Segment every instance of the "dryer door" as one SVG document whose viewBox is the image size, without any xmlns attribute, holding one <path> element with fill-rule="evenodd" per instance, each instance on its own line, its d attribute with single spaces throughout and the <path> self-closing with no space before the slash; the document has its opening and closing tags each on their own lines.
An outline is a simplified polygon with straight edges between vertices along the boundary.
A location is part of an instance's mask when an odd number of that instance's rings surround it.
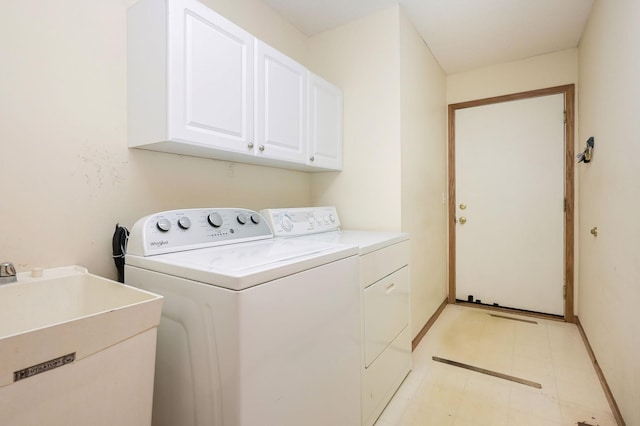
<svg viewBox="0 0 640 426">
<path fill-rule="evenodd" d="M 365 349 L 366 367 L 368 367 L 401 332 L 408 325 L 409 317 L 409 281 L 408 266 L 401 269 L 371 285 L 364 291 L 365 339 Z"/>
</svg>

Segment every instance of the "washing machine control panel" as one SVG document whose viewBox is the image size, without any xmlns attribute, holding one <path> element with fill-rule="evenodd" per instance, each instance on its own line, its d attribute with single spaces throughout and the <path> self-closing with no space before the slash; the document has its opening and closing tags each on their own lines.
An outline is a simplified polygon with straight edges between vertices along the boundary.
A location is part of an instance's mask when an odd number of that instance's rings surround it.
<svg viewBox="0 0 640 426">
<path fill-rule="evenodd" d="M 128 242 L 127 253 L 142 256 L 146 256 L 249 241 L 274 238 L 268 224 L 260 214 L 252 210 L 237 208 L 199 208 L 197 209 L 173 210 L 156 213 L 143 218 L 137 221 L 132 228 Z"/>
<path fill-rule="evenodd" d="M 340 223 L 335 206 L 327 207 L 312 207 L 298 208 L 276 209 L 266 209 L 261 211 L 262 216 L 268 221 L 275 236 L 279 237 L 286 236 L 298 236 L 338 230 L 340 229 Z"/>
</svg>

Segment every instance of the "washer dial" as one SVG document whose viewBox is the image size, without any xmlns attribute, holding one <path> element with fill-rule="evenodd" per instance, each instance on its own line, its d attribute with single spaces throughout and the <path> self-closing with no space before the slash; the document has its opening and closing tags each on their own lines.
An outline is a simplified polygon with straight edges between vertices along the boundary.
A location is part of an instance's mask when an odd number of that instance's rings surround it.
<svg viewBox="0 0 640 426">
<path fill-rule="evenodd" d="M 156 224 L 157 229 L 161 231 L 162 232 L 168 232 L 171 228 L 171 223 L 168 219 L 164 218 L 163 219 L 159 219 Z"/>
<path fill-rule="evenodd" d="M 186 216 L 183 216 L 178 219 L 178 224 L 181 229 L 186 230 L 190 228 L 191 227 L 191 223 L 190 219 Z"/>
<path fill-rule="evenodd" d="M 209 224 L 215 228 L 222 226 L 223 222 L 223 220 L 220 214 L 215 212 L 210 214 L 209 214 L 207 218 Z"/>
</svg>

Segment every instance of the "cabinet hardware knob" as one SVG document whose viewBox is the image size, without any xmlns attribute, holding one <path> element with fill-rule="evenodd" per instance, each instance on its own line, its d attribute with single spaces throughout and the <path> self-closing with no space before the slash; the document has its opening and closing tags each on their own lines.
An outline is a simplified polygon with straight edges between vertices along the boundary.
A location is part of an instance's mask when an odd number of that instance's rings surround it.
<svg viewBox="0 0 640 426">
<path fill-rule="evenodd" d="M 315 161 L 315 157 L 313 156 L 311 156 L 310 159 L 311 162 Z"/>
<path fill-rule="evenodd" d="M 264 145 L 260 145 L 259 148 L 259 149 L 261 152 L 265 150 L 265 146 Z"/>
<path fill-rule="evenodd" d="M 248 144 L 248 148 L 251 149 L 255 148 L 254 147 L 254 143 L 253 142 L 249 142 Z"/>
</svg>

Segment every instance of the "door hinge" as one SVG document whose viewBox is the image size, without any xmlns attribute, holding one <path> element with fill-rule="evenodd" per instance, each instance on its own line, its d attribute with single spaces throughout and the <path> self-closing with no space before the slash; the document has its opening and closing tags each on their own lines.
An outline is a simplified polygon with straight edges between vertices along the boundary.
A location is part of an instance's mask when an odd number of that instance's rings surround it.
<svg viewBox="0 0 640 426">
<path fill-rule="evenodd" d="M 567 199 L 565 196 L 563 204 L 563 208 L 565 213 L 567 212 Z"/>
<path fill-rule="evenodd" d="M 566 125 L 567 121 L 567 111 L 565 111 L 567 110 L 563 111 L 563 120 Z"/>
<path fill-rule="evenodd" d="M 566 299 L 567 291 L 567 287 L 565 284 L 563 287 L 563 299 Z"/>
</svg>

